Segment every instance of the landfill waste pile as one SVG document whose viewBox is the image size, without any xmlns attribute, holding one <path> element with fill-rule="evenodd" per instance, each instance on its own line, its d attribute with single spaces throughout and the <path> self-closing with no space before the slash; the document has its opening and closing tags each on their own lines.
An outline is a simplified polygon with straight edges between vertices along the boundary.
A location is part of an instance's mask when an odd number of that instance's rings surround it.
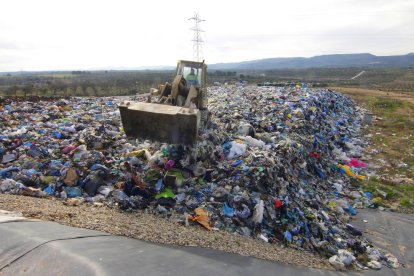
<svg viewBox="0 0 414 276">
<path fill-rule="evenodd" d="M 355 215 L 358 209 L 366 206 L 375 207 L 381 199 L 374 198 L 358 189 L 358 181 L 364 181 L 366 164 L 360 160 L 364 143 L 360 138 L 361 121 L 364 111 L 344 95 L 325 89 L 266 87 L 238 87 L 230 86 L 208 88 L 210 118 L 208 127 L 199 133 L 197 144 L 193 146 L 162 144 L 157 142 L 128 139 L 123 132 L 117 104 L 127 98 L 76 98 L 42 101 L 15 101 L 3 98 L 0 109 L 1 120 L 0 151 L 0 193 L 42 197 L 58 197 L 67 205 L 92 204 L 105 204 L 126 210 L 141 209 L 163 216 L 182 214 L 182 224 L 198 224 L 208 230 L 222 230 L 263 240 L 269 243 L 280 243 L 322 255 L 337 269 L 354 267 L 379 269 L 383 265 L 396 268 L 399 264 L 396 258 L 373 247 L 351 223 L 350 218 Z"/>
</svg>

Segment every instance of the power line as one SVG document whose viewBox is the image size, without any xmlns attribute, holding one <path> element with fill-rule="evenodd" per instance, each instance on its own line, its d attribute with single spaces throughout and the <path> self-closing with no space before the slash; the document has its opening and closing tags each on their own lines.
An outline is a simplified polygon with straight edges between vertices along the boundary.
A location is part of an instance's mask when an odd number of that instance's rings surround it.
<svg viewBox="0 0 414 276">
<path fill-rule="evenodd" d="M 194 32 L 193 40 L 192 38 L 193 44 L 193 54 L 194 58 L 196 61 L 200 61 L 201 54 L 202 50 L 202 45 L 204 42 L 201 36 L 201 33 L 205 31 L 201 30 L 200 23 L 207 20 L 202 20 L 197 12 L 195 12 L 193 17 L 192 17 L 187 20 L 191 20 L 195 21 L 193 26 L 190 30 Z"/>
</svg>

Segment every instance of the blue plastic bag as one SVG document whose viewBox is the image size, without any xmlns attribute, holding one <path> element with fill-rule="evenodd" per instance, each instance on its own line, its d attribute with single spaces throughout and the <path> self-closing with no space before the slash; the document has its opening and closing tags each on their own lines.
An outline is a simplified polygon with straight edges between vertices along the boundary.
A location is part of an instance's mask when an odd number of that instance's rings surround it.
<svg viewBox="0 0 414 276">
<path fill-rule="evenodd" d="M 222 206 L 222 211 L 223 215 L 224 215 L 228 217 L 233 217 L 234 215 L 234 210 L 225 203 L 223 207 Z"/>
</svg>

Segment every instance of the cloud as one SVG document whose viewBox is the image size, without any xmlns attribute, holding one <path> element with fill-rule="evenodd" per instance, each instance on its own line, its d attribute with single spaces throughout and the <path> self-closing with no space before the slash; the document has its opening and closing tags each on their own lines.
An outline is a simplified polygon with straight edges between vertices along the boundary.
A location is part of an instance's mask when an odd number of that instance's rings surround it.
<svg viewBox="0 0 414 276">
<path fill-rule="evenodd" d="M 26 50 L 31 48 L 33 48 L 28 45 L 24 45 L 20 43 L 8 41 L 0 38 L 0 49 L 5 50 Z"/>
<path fill-rule="evenodd" d="M 276 1 L 272 0 L 238 1 L 211 0 L 207 2 L 184 0 L 178 5 L 174 2 L 165 0 L 141 1 L 127 0 L 87 1 L 19 0 L 2 3 L 4 12 L 0 18 L 0 57 L 2 69 L 13 70 L 81 69 L 111 67 L 136 67 L 146 65 L 173 65 L 177 59 L 191 59 L 193 54 L 191 24 L 188 20 L 197 9 L 204 20 L 203 25 L 205 42 L 203 55 L 208 63 L 239 61 L 273 57 L 308 56 L 335 53 L 371 52 L 375 54 L 402 54 L 414 51 L 414 16 L 414 6 L 412 1 L 398 0 L 350 0 Z"/>
</svg>

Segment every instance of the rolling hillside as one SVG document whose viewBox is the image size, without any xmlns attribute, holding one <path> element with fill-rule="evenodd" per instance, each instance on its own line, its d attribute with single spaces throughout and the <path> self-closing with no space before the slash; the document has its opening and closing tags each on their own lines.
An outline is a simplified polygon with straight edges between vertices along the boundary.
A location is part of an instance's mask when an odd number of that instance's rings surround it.
<svg viewBox="0 0 414 276">
<path fill-rule="evenodd" d="M 271 69 L 306 68 L 322 68 L 355 67 L 382 68 L 401 68 L 414 67 L 414 53 L 410 53 L 405 55 L 385 56 L 377 56 L 367 53 L 360 54 L 346 54 L 324 55 L 307 58 L 302 57 L 282 58 L 272 58 L 248 61 L 236 63 L 225 63 L 211 64 L 208 69 L 219 70 L 227 70 L 231 69 L 244 70 L 267 70 Z"/>
</svg>

